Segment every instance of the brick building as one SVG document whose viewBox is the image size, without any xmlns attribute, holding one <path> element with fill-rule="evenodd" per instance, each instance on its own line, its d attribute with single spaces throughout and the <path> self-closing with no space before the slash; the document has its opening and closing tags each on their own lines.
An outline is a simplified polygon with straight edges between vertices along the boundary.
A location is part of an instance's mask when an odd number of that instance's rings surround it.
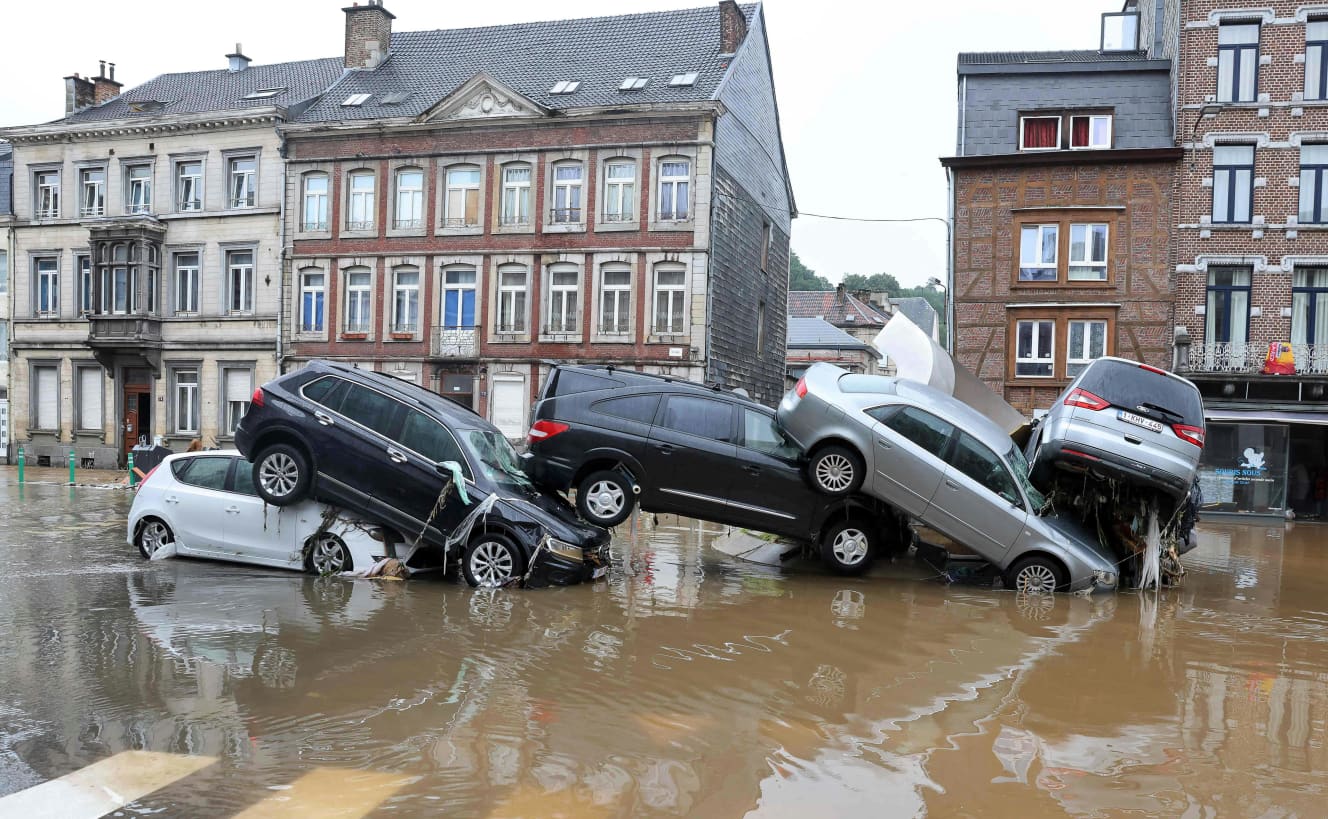
<svg viewBox="0 0 1328 819">
<path fill-rule="evenodd" d="M 754 399 L 773 403 L 783 391 L 789 229 L 795 209 L 784 163 L 762 8 L 725 1 L 709 8 L 459 30 L 395 32 L 393 15 L 379 2 L 346 8 L 345 76 L 308 109 L 280 127 L 288 160 L 285 194 L 290 255 L 287 261 L 283 367 L 295 367 L 313 358 L 341 359 L 412 380 L 473 406 L 512 437 L 525 436 L 528 410 L 551 360 L 612 363 L 748 389 Z"/>
<path fill-rule="evenodd" d="M 1328 145 L 1328 6 L 1278 0 L 1254 5 L 1216 0 L 1186 0 L 1182 5 L 1177 72 L 1177 138 L 1183 148 L 1175 213 L 1177 367 L 1203 391 L 1209 424 L 1201 473 L 1207 505 L 1222 511 L 1279 514 L 1289 507 L 1300 517 L 1321 517 L 1326 512 L 1328 396 L 1328 197 L 1325 193 Z M 1286 345 L 1270 355 L 1270 345 Z"/>
<path fill-rule="evenodd" d="M 1171 65 L 1165 0 L 1130 0 L 1119 13 L 1103 14 L 1100 49 L 1077 51 L 960 54 L 958 59 L 959 109 L 956 156 L 941 159 L 949 175 L 953 225 L 952 270 L 953 348 L 956 358 L 1018 409 L 1030 414 L 1045 410 L 1086 362 L 1103 355 L 1119 355 L 1166 367 L 1171 364 L 1171 213 L 1176 160 L 1171 117 Z"/>
</svg>

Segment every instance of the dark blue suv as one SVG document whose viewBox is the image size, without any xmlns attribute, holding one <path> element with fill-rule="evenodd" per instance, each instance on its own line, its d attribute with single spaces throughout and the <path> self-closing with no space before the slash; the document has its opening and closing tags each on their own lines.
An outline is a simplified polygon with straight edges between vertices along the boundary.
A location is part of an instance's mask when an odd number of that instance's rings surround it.
<svg viewBox="0 0 1328 819">
<path fill-rule="evenodd" d="M 473 585 L 497 586 L 524 579 L 527 585 L 564 585 L 604 575 L 609 532 L 581 521 L 563 497 L 536 488 L 525 476 L 516 453 L 497 428 L 465 407 L 410 382 L 332 362 L 316 361 L 259 387 L 236 433 L 236 446 L 253 464 L 254 486 L 266 502 L 282 507 L 308 497 L 349 510 L 392 527 L 408 541 L 417 537 L 448 561 L 459 551 L 464 577 Z M 448 545 L 471 511 L 490 494 L 498 495 L 494 507 L 477 521 L 468 539 Z M 454 490 L 439 507 L 439 495 L 452 472 L 450 464 L 456 464 L 466 484 L 468 504 Z"/>
</svg>

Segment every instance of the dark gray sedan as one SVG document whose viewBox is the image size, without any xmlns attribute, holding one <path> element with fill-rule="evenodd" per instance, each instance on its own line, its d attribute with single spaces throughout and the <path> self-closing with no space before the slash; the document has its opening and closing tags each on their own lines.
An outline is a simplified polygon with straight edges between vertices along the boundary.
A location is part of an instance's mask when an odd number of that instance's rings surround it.
<svg viewBox="0 0 1328 819">
<path fill-rule="evenodd" d="M 828 363 L 814 364 L 782 401 L 777 414 L 782 429 L 808 453 L 807 477 L 814 487 L 831 497 L 864 491 L 973 550 L 1004 572 L 1007 585 L 1021 591 L 1075 591 L 1087 588 L 1115 588 L 1119 569 L 1109 550 L 1071 520 L 1037 515 L 1045 500 L 1029 481 L 1027 460 L 1008 435 L 983 415 L 954 398 L 925 385 L 903 379 L 852 374 Z"/>
</svg>

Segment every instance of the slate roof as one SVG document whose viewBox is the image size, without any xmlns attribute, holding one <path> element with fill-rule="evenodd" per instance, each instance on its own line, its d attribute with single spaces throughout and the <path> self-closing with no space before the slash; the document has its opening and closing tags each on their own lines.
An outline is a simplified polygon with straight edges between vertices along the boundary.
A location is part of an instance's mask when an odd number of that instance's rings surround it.
<svg viewBox="0 0 1328 819">
<path fill-rule="evenodd" d="M 806 318 L 790 317 L 787 323 L 787 339 L 786 344 L 787 348 L 804 349 L 836 348 L 843 349 L 859 349 L 875 351 L 871 346 L 832 325 L 828 321 L 817 318 Z"/>
<path fill-rule="evenodd" d="M 546 108 L 561 110 L 586 107 L 711 100 L 726 70 L 727 59 L 720 59 L 720 21 L 718 4 L 702 8 L 462 29 L 392 32 L 390 56 L 373 71 L 351 71 L 319 101 L 297 117 L 298 122 L 339 121 L 419 116 L 481 71 Z M 617 90 L 627 76 L 648 77 L 649 83 L 638 92 Z M 558 81 L 580 81 L 580 87 L 573 94 L 553 95 L 548 92 Z M 690 72 L 698 73 L 694 86 L 670 87 L 672 76 Z M 405 102 L 383 106 L 382 96 L 395 92 L 411 92 Z M 360 106 L 342 106 L 350 94 L 369 93 L 371 98 Z M 757 7 L 751 3 L 740 7 L 750 23 Z"/>
<path fill-rule="evenodd" d="M 927 333 L 931 333 L 934 325 L 938 318 L 937 312 L 927 300 L 921 297 L 906 297 L 897 299 L 892 299 L 892 303 L 898 312 L 902 313 L 914 323 Z"/>
<path fill-rule="evenodd" d="M 60 123 L 80 123 L 179 114 L 217 112 L 277 106 L 285 108 L 316 96 L 343 74 L 343 57 L 319 59 L 263 65 L 251 65 L 243 71 L 233 72 L 225 69 L 164 74 L 124 92 L 119 96 L 99 106 L 94 106 L 56 121 Z M 130 110 L 130 102 L 154 101 L 169 103 L 157 111 L 134 112 Z M 284 86 L 284 91 L 273 97 L 255 100 L 243 99 L 250 92 Z"/>
<path fill-rule="evenodd" d="M 1096 50 L 1060 50 L 1054 51 L 971 52 L 958 54 L 958 65 L 1003 65 L 1037 63 L 1083 63 L 1128 62 L 1148 60 L 1147 52 L 1143 51 L 1113 51 L 1103 52 Z"/>
<path fill-rule="evenodd" d="M 848 293 L 841 293 L 835 289 L 828 291 L 789 291 L 788 296 L 788 315 L 797 318 L 814 318 L 821 317 L 835 325 L 842 326 L 849 324 L 856 326 L 884 326 L 888 318 L 875 308 Z M 847 315 L 853 315 L 853 320 L 846 319 Z"/>
</svg>

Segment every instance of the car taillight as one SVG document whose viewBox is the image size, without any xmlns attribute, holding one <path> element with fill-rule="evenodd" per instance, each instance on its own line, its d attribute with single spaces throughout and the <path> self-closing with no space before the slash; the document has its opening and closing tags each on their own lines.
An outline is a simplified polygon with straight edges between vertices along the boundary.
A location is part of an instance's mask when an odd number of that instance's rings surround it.
<svg viewBox="0 0 1328 819">
<path fill-rule="evenodd" d="M 1096 395 L 1085 390 L 1076 388 L 1068 395 L 1064 401 L 1065 406 L 1080 407 L 1095 411 L 1099 411 L 1108 408 L 1110 404 Z"/>
<path fill-rule="evenodd" d="M 1180 438 L 1201 448 L 1204 446 L 1205 432 L 1203 428 L 1190 425 L 1180 424 L 1173 424 L 1172 427 L 1174 433 Z"/>
<path fill-rule="evenodd" d="M 561 422 L 546 420 L 539 420 L 533 425 L 528 434 L 528 444 L 534 444 L 548 439 L 569 429 L 569 425 Z"/>
<path fill-rule="evenodd" d="M 255 389 L 251 397 L 251 405 L 260 408 L 264 406 L 264 400 L 263 391 L 261 387 Z"/>
<path fill-rule="evenodd" d="M 1156 367 L 1140 363 L 1142 364 L 1137 365 L 1142 369 L 1151 372 L 1163 375 L 1167 375 L 1166 371 Z"/>
<path fill-rule="evenodd" d="M 796 384 L 794 391 L 798 398 L 804 398 L 806 395 L 808 390 L 805 379 L 805 377 L 799 379 Z"/>
</svg>

